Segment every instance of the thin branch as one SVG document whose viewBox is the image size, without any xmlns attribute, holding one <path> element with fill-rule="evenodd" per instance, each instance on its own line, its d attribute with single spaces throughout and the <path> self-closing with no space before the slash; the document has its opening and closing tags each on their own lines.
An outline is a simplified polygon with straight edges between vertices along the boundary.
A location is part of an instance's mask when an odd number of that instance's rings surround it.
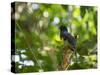
<svg viewBox="0 0 100 75">
<path fill-rule="evenodd" d="M 59 66 L 58 65 L 58 70 L 64 70 L 68 69 L 68 68 L 70 64 L 70 63 L 73 53 L 70 49 L 70 48 L 67 47 L 69 46 L 65 46 L 63 49 L 63 54 L 62 52 L 63 56 L 62 54 L 62 60 Z"/>
</svg>

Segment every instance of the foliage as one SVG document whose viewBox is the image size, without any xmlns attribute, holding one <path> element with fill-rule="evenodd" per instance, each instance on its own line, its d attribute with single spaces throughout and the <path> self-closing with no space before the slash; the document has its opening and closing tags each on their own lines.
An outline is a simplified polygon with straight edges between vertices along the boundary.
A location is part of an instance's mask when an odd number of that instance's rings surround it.
<svg viewBox="0 0 100 75">
<path fill-rule="evenodd" d="M 77 40 L 77 54 L 78 58 L 76 63 L 75 59 L 76 61 L 74 54 L 71 61 L 71 63 L 68 69 L 70 70 L 79 69 L 84 69 L 97 68 L 97 8 L 92 6 L 79 6 L 69 5 L 51 4 L 44 4 L 26 3 L 18 3 L 17 1 L 16 6 L 16 10 L 15 15 L 16 25 L 15 29 L 16 37 L 15 41 L 16 47 L 16 53 L 15 57 L 17 57 L 16 60 L 18 59 L 18 61 L 16 61 L 16 72 L 34 72 L 49 71 L 53 71 L 57 70 L 57 65 L 58 67 L 59 62 L 61 62 L 61 54 L 63 47 L 63 42 L 60 41 L 59 32 L 59 26 L 61 25 L 65 25 L 68 29 L 69 32 L 73 35 L 78 35 L 79 37 Z"/>
</svg>

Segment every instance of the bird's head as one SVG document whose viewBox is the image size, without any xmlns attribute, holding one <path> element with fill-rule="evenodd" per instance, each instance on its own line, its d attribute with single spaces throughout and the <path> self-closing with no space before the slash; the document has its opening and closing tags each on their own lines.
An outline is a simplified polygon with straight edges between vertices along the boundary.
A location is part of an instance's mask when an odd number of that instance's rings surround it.
<svg viewBox="0 0 100 75">
<path fill-rule="evenodd" d="M 67 28 L 65 27 L 67 26 L 61 26 L 59 27 L 60 31 L 67 31 L 68 32 Z"/>
</svg>

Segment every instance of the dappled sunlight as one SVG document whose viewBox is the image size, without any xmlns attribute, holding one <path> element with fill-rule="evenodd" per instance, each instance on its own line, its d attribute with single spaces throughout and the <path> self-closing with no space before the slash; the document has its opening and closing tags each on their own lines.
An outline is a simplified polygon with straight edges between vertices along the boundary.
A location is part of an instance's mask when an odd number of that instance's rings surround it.
<svg viewBox="0 0 100 75">
<path fill-rule="evenodd" d="M 69 33 L 75 38 L 74 36 L 77 35 L 80 37 L 76 39 L 77 41 L 77 50 L 76 48 L 77 56 L 77 60 L 74 53 L 73 55 L 72 55 L 69 67 L 67 68 L 68 70 L 81 69 L 86 69 L 97 68 L 97 8 L 92 6 L 81 6 L 69 5 L 51 4 L 30 3 L 16 3 L 16 6 L 15 13 L 13 9 L 12 10 L 12 19 L 16 21 L 15 25 L 15 43 L 16 47 L 15 55 L 12 55 L 12 61 L 15 62 L 17 72 L 37 72 L 54 71 L 58 70 L 59 65 L 62 61 L 62 54 L 65 44 L 66 46 L 66 41 L 62 40 L 61 36 L 60 35 L 60 31 L 59 27 L 63 25 L 64 26 L 67 28 Z M 68 45 L 68 40 L 67 43 Z"/>
<path fill-rule="evenodd" d="M 55 25 L 59 23 L 60 21 L 61 20 L 57 17 L 54 17 L 53 24 Z"/>
<path fill-rule="evenodd" d="M 44 17 L 48 17 L 49 15 L 50 14 L 46 11 L 44 11 L 43 14 Z"/>
<path fill-rule="evenodd" d="M 34 10 L 35 10 L 39 9 L 39 5 L 37 4 L 32 4 L 33 11 Z"/>
</svg>

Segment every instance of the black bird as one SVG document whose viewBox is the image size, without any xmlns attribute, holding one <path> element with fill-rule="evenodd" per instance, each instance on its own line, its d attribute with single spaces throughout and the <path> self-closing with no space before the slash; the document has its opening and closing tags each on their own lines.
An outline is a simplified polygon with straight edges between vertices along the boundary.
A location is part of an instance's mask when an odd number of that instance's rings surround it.
<svg viewBox="0 0 100 75">
<path fill-rule="evenodd" d="M 76 58 L 76 62 L 77 64 L 77 59 L 76 46 L 77 36 L 75 36 L 75 37 L 70 34 L 67 29 L 65 25 L 64 27 L 63 25 L 59 27 L 60 31 L 60 37 L 64 42 L 64 46 L 62 54 L 62 60 L 60 64 L 60 69 L 62 70 L 66 70 L 64 69 L 68 68 L 69 65 L 71 60 L 72 54 L 73 53 L 74 53 Z M 70 51 L 71 51 L 71 52 L 70 53 Z"/>
<path fill-rule="evenodd" d="M 65 26 L 61 26 L 59 27 L 60 31 L 60 38 L 64 40 L 65 42 L 67 40 L 70 46 L 71 50 L 75 52 L 76 48 L 76 41 L 75 37 L 70 34 Z"/>
</svg>

